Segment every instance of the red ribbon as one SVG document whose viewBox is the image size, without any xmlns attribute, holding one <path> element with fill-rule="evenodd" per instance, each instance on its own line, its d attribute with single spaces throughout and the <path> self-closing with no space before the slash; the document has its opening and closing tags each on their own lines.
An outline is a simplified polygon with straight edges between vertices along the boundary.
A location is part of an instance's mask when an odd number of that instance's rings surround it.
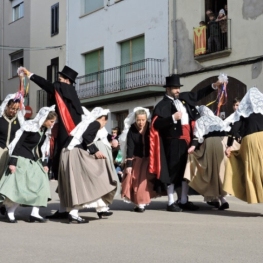
<svg viewBox="0 0 263 263">
<path fill-rule="evenodd" d="M 68 134 L 69 136 L 70 134 L 70 133 L 75 127 L 76 126 L 71 116 L 69 111 L 64 102 L 57 91 L 55 89 L 55 96 L 57 104 L 64 127 L 65 127 Z"/>
<path fill-rule="evenodd" d="M 160 177 L 161 167 L 160 148 L 160 142 L 159 133 L 154 127 L 154 123 L 156 119 L 159 116 L 155 116 L 152 122 L 150 130 L 150 149 L 149 168 L 149 173 L 156 174 L 157 179 L 161 178 Z"/>
</svg>

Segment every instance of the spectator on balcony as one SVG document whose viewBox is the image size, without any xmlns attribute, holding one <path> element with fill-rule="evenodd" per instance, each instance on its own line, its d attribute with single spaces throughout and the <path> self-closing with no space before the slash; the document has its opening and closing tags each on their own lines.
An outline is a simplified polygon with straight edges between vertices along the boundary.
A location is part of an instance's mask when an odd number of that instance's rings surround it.
<svg viewBox="0 0 263 263">
<path fill-rule="evenodd" d="M 205 26 L 206 26 L 206 25 L 205 21 L 200 21 L 199 24 L 200 27 Z"/>
<path fill-rule="evenodd" d="M 65 146 L 70 133 L 74 128 L 77 124 L 81 122 L 81 117 L 83 113 L 83 110 L 75 89 L 73 85 L 78 74 L 78 73 L 69 67 L 65 65 L 61 72 L 58 72 L 59 76 L 57 81 L 52 84 L 52 83 L 37 75 L 32 73 L 28 70 L 26 68 L 22 68 L 25 74 L 31 80 L 44 90 L 49 94 L 55 99 L 56 109 L 57 114 L 58 112 L 58 132 L 57 139 L 55 145 L 56 152 L 54 153 L 52 170 L 54 174 L 55 179 L 59 178 L 58 177 L 58 171 L 59 161 L 60 155 L 62 150 Z M 60 218 L 62 217 L 67 218 L 68 214 L 64 208 L 60 207 L 58 211 L 53 216 L 53 218 Z"/>
<path fill-rule="evenodd" d="M 216 20 L 219 24 L 221 32 L 221 49 L 223 50 L 227 48 L 227 28 L 228 30 L 227 25 L 228 27 L 227 22 L 227 17 L 225 13 L 224 9 L 221 9 L 219 12 L 219 14 Z"/>
<path fill-rule="evenodd" d="M 210 53 L 215 51 L 219 51 L 220 49 L 220 43 L 219 38 L 220 34 L 220 30 L 218 22 L 217 22 L 214 14 L 211 14 L 209 17 L 210 20 L 208 26 L 209 30 L 208 47 L 208 52 L 210 52 Z"/>
</svg>

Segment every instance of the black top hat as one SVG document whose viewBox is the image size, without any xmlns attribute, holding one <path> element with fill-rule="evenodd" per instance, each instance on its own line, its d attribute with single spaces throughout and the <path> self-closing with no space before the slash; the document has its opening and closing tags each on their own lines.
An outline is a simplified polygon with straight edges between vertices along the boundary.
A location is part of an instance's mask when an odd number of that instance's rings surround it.
<svg viewBox="0 0 263 263">
<path fill-rule="evenodd" d="M 57 73 L 60 74 L 66 78 L 70 80 L 74 83 L 76 83 L 75 80 L 78 74 L 78 73 L 69 67 L 68 66 L 64 66 L 63 70 L 60 72 Z"/>
<path fill-rule="evenodd" d="M 175 74 L 172 75 L 167 77 L 166 78 L 166 83 L 163 87 L 181 87 L 184 86 L 180 84 L 180 79 L 179 75 Z"/>
</svg>

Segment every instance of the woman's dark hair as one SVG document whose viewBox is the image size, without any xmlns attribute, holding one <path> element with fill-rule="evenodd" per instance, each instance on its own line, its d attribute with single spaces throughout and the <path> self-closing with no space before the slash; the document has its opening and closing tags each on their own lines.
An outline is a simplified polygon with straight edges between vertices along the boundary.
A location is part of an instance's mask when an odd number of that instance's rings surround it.
<svg viewBox="0 0 263 263">
<path fill-rule="evenodd" d="M 98 119 L 102 119 L 100 118 L 105 117 L 105 120 L 108 120 L 108 115 L 103 115 L 97 118 Z"/>
<path fill-rule="evenodd" d="M 8 107 L 16 103 L 20 103 L 20 99 L 10 99 L 7 104 Z"/>
<path fill-rule="evenodd" d="M 57 113 L 54 111 L 50 111 L 47 116 L 46 119 L 46 121 L 51 120 L 55 118 L 57 118 Z"/>
<path fill-rule="evenodd" d="M 233 104 L 234 105 L 242 100 L 237 97 L 235 99 L 234 97 Z"/>
</svg>

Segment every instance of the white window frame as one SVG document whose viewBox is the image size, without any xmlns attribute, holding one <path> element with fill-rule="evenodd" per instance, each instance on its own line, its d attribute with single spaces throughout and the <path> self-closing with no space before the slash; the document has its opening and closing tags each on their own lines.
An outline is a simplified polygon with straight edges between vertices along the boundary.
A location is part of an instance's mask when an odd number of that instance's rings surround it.
<svg viewBox="0 0 263 263">
<path fill-rule="evenodd" d="M 10 58 L 10 77 L 12 78 L 17 76 L 17 69 L 19 66 L 23 66 L 23 63 L 20 63 L 24 61 L 24 51 L 22 50 L 18 50 L 20 51 L 17 51 L 13 53 L 9 54 Z"/>
<path fill-rule="evenodd" d="M 24 17 L 24 3 L 23 1 L 19 2 L 17 1 L 13 1 L 12 4 L 12 16 L 13 22 Z"/>
</svg>

